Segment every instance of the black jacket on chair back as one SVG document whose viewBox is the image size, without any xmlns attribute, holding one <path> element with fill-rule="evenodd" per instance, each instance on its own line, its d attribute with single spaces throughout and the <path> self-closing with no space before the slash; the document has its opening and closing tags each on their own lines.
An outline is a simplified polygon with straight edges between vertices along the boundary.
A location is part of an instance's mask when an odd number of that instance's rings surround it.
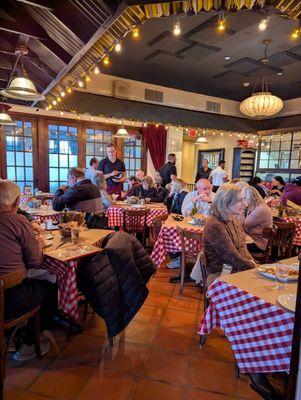
<svg viewBox="0 0 301 400">
<path fill-rule="evenodd" d="M 146 284 L 156 269 L 148 254 L 139 241 L 134 237 L 124 232 L 120 232 L 108 235 L 103 243 L 104 251 L 91 258 L 82 259 L 79 263 L 78 271 L 81 290 L 83 291 L 87 300 L 95 312 L 105 320 L 109 337 L 112 337 L 120 333 L 125 328 L 135 315 L 143 304 L 148 295 L 148 291 Z"/>
</svg>

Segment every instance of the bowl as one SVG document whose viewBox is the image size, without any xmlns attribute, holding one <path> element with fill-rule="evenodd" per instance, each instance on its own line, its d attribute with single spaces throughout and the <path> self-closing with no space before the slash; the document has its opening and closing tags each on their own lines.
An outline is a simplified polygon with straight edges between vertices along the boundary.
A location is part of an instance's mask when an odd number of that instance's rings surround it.
<svg viewBox="0 0 301 400">
<path fill-rule="evenodd" d="M 69 224 L 67 223 L 63 224 L 59 224 L 58 227 L 60 233 L 62 237 L 71 237 L 71 228 Z"/>
</svg>

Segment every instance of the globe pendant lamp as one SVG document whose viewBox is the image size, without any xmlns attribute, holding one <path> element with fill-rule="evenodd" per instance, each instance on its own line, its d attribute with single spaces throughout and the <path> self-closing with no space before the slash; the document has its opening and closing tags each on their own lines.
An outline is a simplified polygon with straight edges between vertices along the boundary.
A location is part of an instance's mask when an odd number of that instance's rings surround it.
<svg viewBox="0 0 301 400">
<path fill-rule="evenodd" d="M 251 96 L 241 102 L 239 106 L 241 113 L 249 117 L 256 118 L 260 119 L 273 116 L 277 114 L 282 110 L 283 106 L 283 102 L 280 98 L 276 96 L 271 94 L 268 89 L 268 82 L 267 69 L 266 67 L 268 63 L 267 52 L 267 47 L 269 43 L 270 45 L 270 40 L 266 40 L 263 42 L 265 46 L 264 57 L 262 61 L 263 67 L 263 72 L 261 88 L 261 92 L 255 92 L 256 86 L 254 88 L 253 92 Z"/>
<path fill-rule="evenodd" d="M 15 123 L 7 112 L 11 107 L 3 103 L 1 104 L 0 105 L 0 125 L 13 126 L 17 125 Z"/>
<path fill-rule="evenodd" d="M 6 89 L 1 90 L 1 94 L 6 97 L 20 100 L 31 101 L 40 101 L 45 100 L 45 96 L 39 93 L 36 88 L 34 83 L 29 79 L 23 65 L 23 56 L 28 54 L 28 51 L 25 45 L 19 45 L 15 52 L 17 59 L 14 66 L 11 76 L 12 76 Z M 20 58 L 21 70 L 21 76 L 13 76 L 15 72 L 19 60 Z"/>
<path fill-rule="evenodd" d="M 124 139 L 128 139 L 129 137 L 129 135 L 127 131 L 124 127 L 120 127 L 122 128 L 119 128 L 117 132 L 114 136 L 114 137 Z"/>
</svg>

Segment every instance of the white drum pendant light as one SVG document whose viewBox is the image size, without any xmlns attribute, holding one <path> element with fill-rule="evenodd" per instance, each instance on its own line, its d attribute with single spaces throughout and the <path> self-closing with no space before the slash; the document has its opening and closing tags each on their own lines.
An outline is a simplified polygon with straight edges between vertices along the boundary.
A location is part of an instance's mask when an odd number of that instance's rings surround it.
<svg viewBox="0 0 301 400">
<path fill-rule="evenodd" d="M 0 125 L 14 126 L 16 125 L 15 123 L 7 112 L 11 107 L 3 103 L 1 104 L 0 105 Z"/>
</svg>

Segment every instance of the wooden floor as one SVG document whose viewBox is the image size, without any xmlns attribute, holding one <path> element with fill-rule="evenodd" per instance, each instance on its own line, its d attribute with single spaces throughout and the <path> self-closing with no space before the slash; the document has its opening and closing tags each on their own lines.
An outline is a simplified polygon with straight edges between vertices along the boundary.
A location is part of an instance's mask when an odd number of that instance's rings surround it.
<svg viewBox="0 0 301 400">
<path fill-rule="evenodd" d="M 113 351 L 108 350 L 104 324 L 99 317 L 92 314 L 87 322 L 84 333 L 66 342 L 66 331 L 58 331 L 54 334 L 63 353 L 63 359 L 58 359 L 53 349 L 41 360 L 33 360 L 23 364 L 9 360 L 5 385 L 5 400 L 42 400 L 51 399 L 74 400 L 207 400 L 261 399 L 250 389 L 247 378 L 236 379 L 232 351 L 226 339 L 217 332 L 211 333 L 202 351 L 198 349 L 198 338 L 196 331 L 203 308 L 200 291 L 194 286 L 185 286 L 182 299 L 178 299 L 178 285 L 168 284 L 168 278 L 174 273 L 162 267 L 149 284 L 150 294 L 145 304 L 125 332 L 115 339 Z"/>
</svg>

